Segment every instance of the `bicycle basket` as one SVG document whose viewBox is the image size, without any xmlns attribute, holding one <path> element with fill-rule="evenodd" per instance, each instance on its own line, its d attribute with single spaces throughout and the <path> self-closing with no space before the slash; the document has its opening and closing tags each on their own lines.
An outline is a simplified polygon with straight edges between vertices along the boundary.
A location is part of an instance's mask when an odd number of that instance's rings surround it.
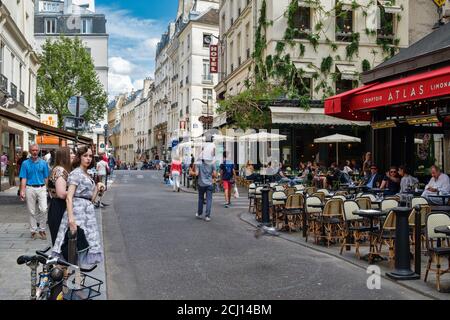
<svg viewBox="0 0 450 320">
<path fill-rule="evenodd" d="M 100 288 L 103 283 L 104 282 L 100 280 L 86 274 L 82 273 L 80 275 L 80 284 L 75 290 L 75 279 L 70 278 L 64 282 L 63 287 L 64 300 L 90 300 L 101 295 Z"/>
</svg>

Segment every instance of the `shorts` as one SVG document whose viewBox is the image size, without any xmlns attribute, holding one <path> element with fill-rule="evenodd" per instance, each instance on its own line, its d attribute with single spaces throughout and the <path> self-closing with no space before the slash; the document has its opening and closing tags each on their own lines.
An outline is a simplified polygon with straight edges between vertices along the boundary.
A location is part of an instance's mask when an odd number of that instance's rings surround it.
<svg viewBox="0 0 450 320">
<path fill-rule="evenodd" d="M 225 180 L 223 180 L 223 186 L 224 190 L 231 190 L 232 186 L 232 185 L 231 181 Z"/>
</svg>

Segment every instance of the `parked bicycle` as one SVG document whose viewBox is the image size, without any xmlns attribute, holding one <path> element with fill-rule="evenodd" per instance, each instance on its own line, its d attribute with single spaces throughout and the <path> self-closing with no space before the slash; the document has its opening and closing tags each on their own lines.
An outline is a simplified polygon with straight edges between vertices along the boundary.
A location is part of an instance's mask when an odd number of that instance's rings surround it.
<svg viewBox="0 0 450 320">
<path fill-rule="evenodd" d="M 21 256 L 16 260 L 19 265 L 26 264 L 31 270 L 31 300 L 90 300 L 101 295 L 100 290 L 102 281 L 86 274 L 95 270 L 97 266 L 88 269 L 84 269 L 60 259 L 45 254 L 51 249 L 50 247 L 43 251 L 36 251 L 36 256 Z M 42 265 L 42 271 L 38 273 L 39 265 Z"/>
</svg>

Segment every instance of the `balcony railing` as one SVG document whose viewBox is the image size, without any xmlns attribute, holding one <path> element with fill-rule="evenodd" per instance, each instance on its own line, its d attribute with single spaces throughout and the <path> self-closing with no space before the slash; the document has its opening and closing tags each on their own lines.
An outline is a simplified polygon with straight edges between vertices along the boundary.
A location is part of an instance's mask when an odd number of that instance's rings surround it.
<svg viewBox="0 0 450 320">
<path fill-rule="evenodd" d="M 180 88 L 183 88 L 183 80 L 181 80 L 180 83 Z"/>
<path fill-rule="evenodd" d="M 25 93 L 21 90 L 20 89 L 19 96 L 19 102 L 23 104 L 25 104 Z"/>
<path fill-rule="evenodd" d="M 7 92 L 8 86 L 8 80 L 4 75 L 0 74 L 0 90 L 5 91 L 3 92 Z"/>
<path fill-rule="evenodd" d="M 231 74 L 234 70 L 234 64 L 231 64 L 230 69 L 231 67 Z"/>
<path fill-rule="evenodd" d="M 186 76 L 186 84 L 189 84 L 189 76 Z"/>
<path fill-rule="evenodd" d="M 247 59 L 251 58 L 250 57 L 250 49 L 248 48 L 246 52 L 247 52 Z"/>
<path fill-rule="evenodd" d="M 11 95 L 14 100 L 17 100 L 17 86 L 12 83 L 11 84 Z"/>
</svg>

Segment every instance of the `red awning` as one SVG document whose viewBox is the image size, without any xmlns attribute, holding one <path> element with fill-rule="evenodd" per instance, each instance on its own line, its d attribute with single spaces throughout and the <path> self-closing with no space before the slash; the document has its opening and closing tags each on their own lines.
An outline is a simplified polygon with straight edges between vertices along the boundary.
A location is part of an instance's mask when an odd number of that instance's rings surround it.
<svg viewBox="0 0 450 320">
<path fill-rule="evenodd" d="M 400 79 L 378 84 L 362 90 L 353 94 L 350 100 L 349 110 L 352 112 L 365 110 L 392 105 L 397 105 L 409 102 L 443 96 L 450 95 L 450 66 L 439 69 L 414 75 Z"/>
<path fill-rule="evenodd" d="M 370 117 L 361 118 L 362 115 L 358 116 L 353 115 L 349 107 L 349 103 L 353 95 L 363 90 L 368 89 L 376 84 L 370 84 L 357 88 L 353 89 L 331 97 L 325 100 L 324 104 L 325 114 L 328 115 L 346 119 L 351 120 L 370 120 Z"/>
</svg>

